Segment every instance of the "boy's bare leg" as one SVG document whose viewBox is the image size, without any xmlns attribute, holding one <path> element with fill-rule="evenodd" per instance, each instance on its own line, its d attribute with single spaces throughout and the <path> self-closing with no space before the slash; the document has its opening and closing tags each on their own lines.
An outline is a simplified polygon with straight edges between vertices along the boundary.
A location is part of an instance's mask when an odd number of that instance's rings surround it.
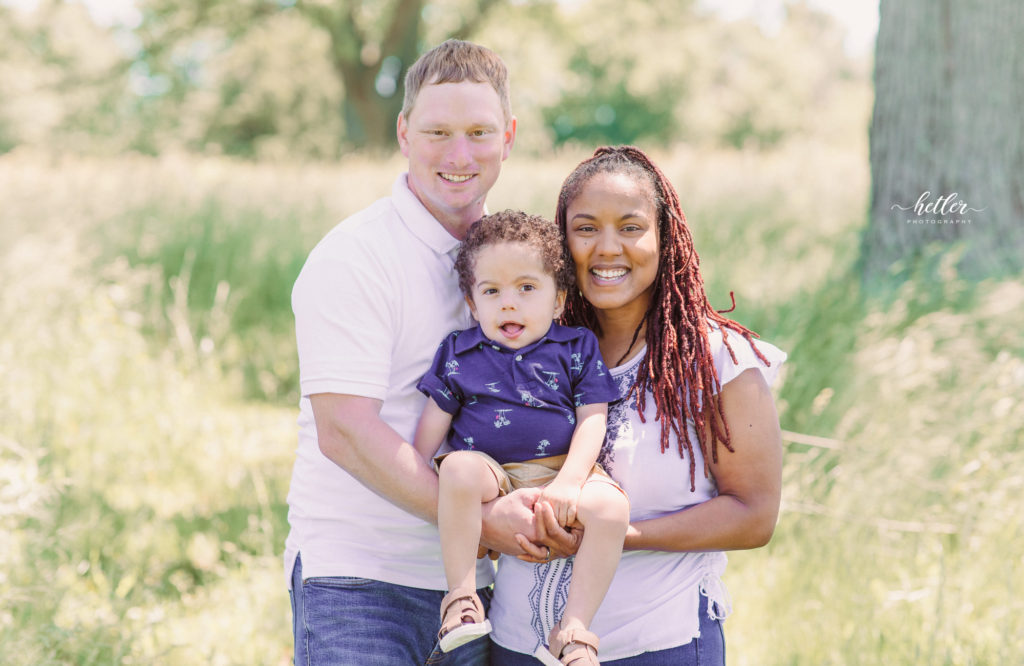
<svg viewBox="0 0 1024 666">
<path fill-rule="evenodd" d="M 562 629 L 577 627 L 588 628 L 610 585 L 621 557 L 622 548 L 629 521 L 629 503 L 622 492 L 608 483 L 592 482 L 583 485 L 577 505 L 577 520 L 584 525 L 583 539 L 575 558 L 566 606 L 560 625 Z"/>
<path fill-rule="evenodd" d="M 481 505 L 497 497 L 498 483 L 491 469 L 480 456 L 464 451 L 456 451 L 445 457 L 440 466 L 439 480 L 438 522 L 444 568 L 449 590 L 454 590 L 461 587 L 473 590 L 477 588 L 475 575 L 478 545 L 480 540 L 482 513 Z"/>
</svg>

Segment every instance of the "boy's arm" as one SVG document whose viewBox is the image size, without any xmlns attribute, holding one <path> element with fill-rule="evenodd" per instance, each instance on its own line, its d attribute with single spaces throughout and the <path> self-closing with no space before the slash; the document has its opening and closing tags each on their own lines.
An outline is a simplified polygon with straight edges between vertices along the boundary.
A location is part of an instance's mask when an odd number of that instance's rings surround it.
<svg viewBox="0 0 1024 666">
<path fill-rule="evenodd" d="M 422 413 L 415 432 L 413 444 L 419 454 L 429 462 L 434 456 L 446 437 L 452 423 L 452 415 L 440 408 L 433 398 L 429 397 Z"/>
<path fill-rule="evenodd" d="M 550 503 L 560 524 L 564 527 L 572 524 L 576 517 L 576 503 L 581 489 L 595 464 L 604 440 L 607 416 L 607 403 L 593 403 L 577 407 L 576 412 L 577 423 L 572 437 L 567 458 L 554 480 L 544 490 L 540 499 Z"/>
<path fill-rule="evenodd" d="M 508 496 L 500 497 L 483 505 L 482 538 L 481 552 L 477 556 L 482 558 L 488 549 L 519 556 L 525 551 L 517 544 L 516 534 L 533 536 L 533 505 L 541 489 L 521 489 Z M 441 409 L 433 399 L 429 397 L 421 416 L 414 437 L 414 448 L 429 464 L 447 435 L 453 418 L 451 414 Z"/>
</svg>

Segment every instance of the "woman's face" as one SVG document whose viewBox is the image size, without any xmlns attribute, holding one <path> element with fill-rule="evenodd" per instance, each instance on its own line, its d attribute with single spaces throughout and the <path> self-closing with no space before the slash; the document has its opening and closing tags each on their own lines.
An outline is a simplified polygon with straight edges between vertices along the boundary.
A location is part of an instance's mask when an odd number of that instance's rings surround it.
<svg viewBox="0 0 1024 666">
<path fill-rule="evenodd" d="M 657 213 L 653 188 L 647 180 L 626 173 L 599 173 L 584 184 L 577 197 L 569 203 L 566 213 L 566 231 L 568 248 L 575 263 L 577 283 L 585 299 L 602 314 L 627 314 L 639 321 L 647 310 L 658 272 L 659 248 Z"/>
</svg>

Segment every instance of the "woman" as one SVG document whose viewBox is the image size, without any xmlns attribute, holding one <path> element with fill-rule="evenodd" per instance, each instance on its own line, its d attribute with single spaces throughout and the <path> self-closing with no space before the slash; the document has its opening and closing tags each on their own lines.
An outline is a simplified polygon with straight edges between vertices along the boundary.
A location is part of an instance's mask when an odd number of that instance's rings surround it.
<svg viewBox="0 0 1024 666">
<path fill-rule="evenodd" d="M 630 496 L 631 520 L 619 569 L 590 629 L 600 637 L 601 664 L 725 664 L 721 622 L 732 609 L 720 577 L 726 565 L 725 550 L 760 547 L 770 540 L 778 514 L 781 485 L 781 442 L 777 416 L 769 387 L 786 355 L 711 308 L 705 294 L 696 251 L 674 188 L 644 153 L 633 147 L 599 149 L 567 178 L 560 193 L 556 217 L 575 267 L 578 290 L 567 299 L 566 324 L 585 325 L 595 332 L 604 358 L 620 388 L 621 399 L 610 406 L 607 437 L 599 460 Z M 575 552 L 578 536 L 559 530 L 548 507 L 539 502 L 536 508 L 539 547 L 517 536 L 528 556 L 520 560 L 505 556 L 499 565 L 491 614 L 494 624 L 492 665 L 537 664 L 529 654 L 555 640 L 573 560 L 559 559 Z M 599 646 L 584 639 L 563 654 L 564 664 L 585 654 L 592 659 Z"/>
</svg>

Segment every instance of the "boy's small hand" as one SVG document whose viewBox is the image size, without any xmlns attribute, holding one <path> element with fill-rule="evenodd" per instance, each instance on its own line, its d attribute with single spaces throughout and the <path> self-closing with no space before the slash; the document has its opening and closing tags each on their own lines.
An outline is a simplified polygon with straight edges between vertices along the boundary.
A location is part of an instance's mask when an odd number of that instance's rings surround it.
<svg viewBox="0 0 1024 666">
<path fill-rule="evenodd" d="M 552 508 L 560 526 L 565 527 L 571 526 L 575 522 L 578 497 L 581 489 L 579 485 L 572 483 L 562 482 L 557 478 L 543 489 L 540 499 L 550 504 Z"/>
</svg>

